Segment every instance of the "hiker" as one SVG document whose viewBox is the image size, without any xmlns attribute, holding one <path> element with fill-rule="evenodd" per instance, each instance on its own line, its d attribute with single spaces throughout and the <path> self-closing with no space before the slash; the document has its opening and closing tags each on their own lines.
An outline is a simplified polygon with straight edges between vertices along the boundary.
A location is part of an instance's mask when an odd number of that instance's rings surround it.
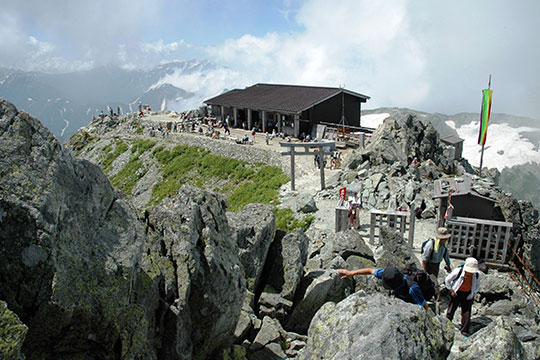
<svg viewBox="0 0 540 360">
<path fill-rule="evenodd" d="M 270 137 L 270 135 L 268 131 L 267 130 L 265 137 L 266 145 L 269 145 Z"/>
<path fill-rule="evenodd" d="M 477 259 L 470 257 L 465 260 L 465 264 L 454 269 L 445 279 L 446 288 L 450 290 L 451 299 L 446 314 L 447 319 L 453 320 L 454 314 L 458 307 L 461 307 L 461 324 L 460 331 L 465 337 L 470 335 L 469 331 L 472 305 L 474 300 L 474 296 L 479 290 L 481 275 L 479 272 L 479 265 Z"/>
<path fill-rule="evenodd" d="M 362 209 L 362 204 L 361 197 L 357 195 L 359 194 L 357 192 L 353 192 L 354 197 L 349 197 L 348 202 L 348 214 L 350 222 L 350 227 L 354 228 L 358 228 L 358 212 L 361 207 Z"/>
<path fill-rule="evenodd" d="M 229 124 L 228 126 L 228 122 L 227 120 L 223 122 L 224 133 L 230 135 Z"/>
<path fill-rule="evenodd" d="M 404 301 L 422 306 L 427 310 L 428 306 L 420 287 L 416 281 L 407 281 L 407 276 L 394 266 L 391 266 L 384 269 L 366 268 L 355 270 L 338 269 L 337 272 L 342 275 L 341 278 L 344 279 L 351 276 L 358 275 L 373 275 L 377 278 L 382 280 L 384 288 L 393 291 L 394 296 Z"/>
<path fill-rule="evenodd" d="M 443 227 L 437 228 L 436 239 L 427 239 L 422 245 L 422 267 L 428 274 L 432 274 L 438 277 L 440 264 L 444 258 L 446 264 L 445 269 L 449 272 L 451 272 L 451 265 L 449 256 L 449 252 L 446 246 L 446 242 L 451 236 L 447 228 Z"/>
</svg>

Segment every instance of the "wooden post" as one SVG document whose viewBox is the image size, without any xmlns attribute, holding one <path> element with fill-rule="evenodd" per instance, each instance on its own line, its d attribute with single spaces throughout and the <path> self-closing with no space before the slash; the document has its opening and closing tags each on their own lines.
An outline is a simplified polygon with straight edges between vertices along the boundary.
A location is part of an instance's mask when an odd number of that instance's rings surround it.
<svg viewBox="0 0 540 360">
<path fill-rule="evenodd" d="M 293 115 L 294 127 L 294 137 L 298 138 L 300 134 L 300 124 L 299 115 L 295 114 Z"/>
<path fill-rule="evenodd" d="M 235 126 L 238 127 L 238 110 L 237 108 L 233 108 L 233 112 L 234 122 Z"/>
<path fill-rule="evenodd" d="M 295 151 L 293 146 L 292 146 L 288 149 L 290 149 L 291 163 L 290 165 L 291 169 L 291 190 L 295 191 L 295 179 L 294 172 L 295 172 L 294 168 L 295 164 L 294 159 L 294 155 Z"/>
<path fill-rule="evenodd" d="M 253 127 L 252 124 L 252 111 L 251 109 L 247 109 L 248 129 L 250 132 Z"/>
<path fill-rule="evenodd" d="M 408 241 L 411 248 L 415 247 L 414 246 L 414 240 L 415 220 L 415 215 L 414 206 L 413 206 L 410 212 L 409 221 L 409 226 Z"/>
<path fill-rule="evenodd" d="M 320 172 L 321 186 L 321 190 L 324 190 L 325 188 L 325 179 L 324 168 L 325 168 L 324 164 L 324 160 L 325 152 L 323 148 L 321 148 L 319 149 L 320 155 Z"/>
<path fill-rule="evenodd" d="M 370 244 L 373 245 L 374 245 L 375 230 L 376 224 L 376 214 L 373 212 L 371 212 L 370 217 L 371 217 L 370 222 Z"/>
<path fill-rule="evenodd" d="M 265 133 L 267 132 L 267 112 L 263 110 L 261 113 L 262 121 L 262 132 Z"/>
</svg>

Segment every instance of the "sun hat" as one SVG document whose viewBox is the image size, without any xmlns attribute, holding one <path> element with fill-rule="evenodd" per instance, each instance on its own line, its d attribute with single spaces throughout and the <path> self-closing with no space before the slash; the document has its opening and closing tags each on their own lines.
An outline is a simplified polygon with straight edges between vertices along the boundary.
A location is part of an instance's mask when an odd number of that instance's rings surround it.
<svg viewBox="0 0 540 360">
<path fill-rule="evenodd" d="M 477 259 L 473 258 L 474 257 L 470 257 L 466 259 L 464 267 L 464 271 L 470 273 L 475 273 L 479 272 L 478 262 Z"/>
<path fill-rule="evenodd" d="M 436 237 L 440 239 L 447 239 L 451 237 L 451 235 L 448 229 L 444 227 L 439 227 L 437 230 Z"/>
<path fill-rule="evenodd" d="M 403 280 L 403 274 L 394 266 L 390 266 L 392 267 L 385 268 L 383 274 L 382 279 L 383 287 L 389 290 L 394 290 L 400 286 L 402 284 Z"/>
</svg>

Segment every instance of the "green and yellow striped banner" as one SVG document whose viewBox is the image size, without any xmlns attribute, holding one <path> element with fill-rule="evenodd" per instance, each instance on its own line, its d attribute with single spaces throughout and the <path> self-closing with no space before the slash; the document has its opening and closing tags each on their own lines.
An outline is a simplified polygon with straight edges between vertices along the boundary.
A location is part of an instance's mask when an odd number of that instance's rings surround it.
<svg viewBox="0 0 540 360">
<path fill-rule="evenodd" d="M 483 95 L 483 99 L 482 103 L 481 116 L 480 129 L 479 133 L 478 144 L 484 146 L 486 141 L 487 133 L 487 129 L 490 116 L 493 90 L 489 89 L 482 89 Z"/>
</svg>

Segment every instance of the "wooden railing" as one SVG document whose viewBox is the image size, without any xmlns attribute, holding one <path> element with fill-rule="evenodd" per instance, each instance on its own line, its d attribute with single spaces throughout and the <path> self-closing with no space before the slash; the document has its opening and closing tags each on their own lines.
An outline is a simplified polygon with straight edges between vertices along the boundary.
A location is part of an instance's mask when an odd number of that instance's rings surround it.
<svg viewBox="0 0 540 360">
<path fill-rule="evenodd" d="M 371 218 L 370 221 L 370 244 L 375 245 L 375 238 L 380 239 L 380 231 L 381 227 L 385 226 L 395 230 L 399 230 L 402 240 L 405 236 L 406 232 L 409 245 L 413 248 L 415 216 L 413 212 L 407 211 L 384 211 L 375 209 L 370 211 Z"/>
<path fill-rule="evenodd" d="M 506 263 L 509 243 L 511 233 L 512 223 L 480 219 L 460 217 L 453 217 L 447 220 L 446 225 L 452 235 L 448 242 L 448 248 L 451 256 L 458 258 L 466 258 L 472 256 L 481 261 L 491 262 L 501 264 Z"/>
</svg>

